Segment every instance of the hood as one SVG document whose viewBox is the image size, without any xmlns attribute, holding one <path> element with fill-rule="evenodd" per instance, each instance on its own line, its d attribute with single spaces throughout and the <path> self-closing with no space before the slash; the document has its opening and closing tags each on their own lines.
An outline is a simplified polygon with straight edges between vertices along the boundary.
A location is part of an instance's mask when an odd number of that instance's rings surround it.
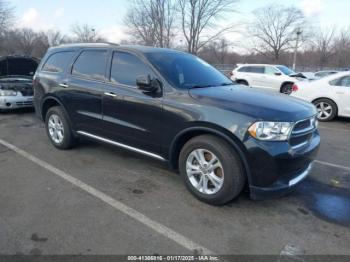
<svg viewBox="0 0 350 262">
<path fill-rule="evenodd" d="M 189 93 L 192 98 L 198 100 L 199 102 L 222 108 L 239 113 L 250 116 L 257 120 L 294 122 L 311 117 L 316 114 L 316 109 L 311 103 L 279 93 L 254 89 L 239 85 L 232 85 L 227 86 L 191 89 L 190 88 Z"/>
<path fill-rule="evenodd" d="M 38 61 L 32 58 L 27 57 L 7 56 L 9 57 L 2 58 L 0 61 L 0 78 L 5 78 L 13 76 L 20 77 L 29 77 L 33 77 L 38 65 Z"/>
</svg>

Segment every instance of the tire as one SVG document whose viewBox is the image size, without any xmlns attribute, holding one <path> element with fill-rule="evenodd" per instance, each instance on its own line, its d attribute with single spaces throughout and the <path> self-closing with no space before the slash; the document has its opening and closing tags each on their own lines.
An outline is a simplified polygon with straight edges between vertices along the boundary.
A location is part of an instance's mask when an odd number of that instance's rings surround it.
<svg viewBox="0 0 350 262">
<path fill-rule="evenodd" d="M 238 84 L 244 85 L 249 87 L 249 85 L 247 81 L 243 80 L 238 80 L 237 83 Z"/>
<path fill-rule="evenodd" d="M 318 113 L 317 117 L 319 121 L 324 122 L 330 121 L 334 119 L 337 115 L 338 111 L 337 105 L 331 100 L 329 99 L 323 98 L 315 101 L 312 103 L 316 106 Z"/>
<path fill-rule="evenodd" d="M 76 143 L 76 139 L 73 134 L 72 130 L 67 117 L 63 109 L 59 106 L 54 106 L 56 107 L 52 107 L 47 111 L 45 119 L 45 125 L 47 134 L 52 144 L 57 148 L 63 150 L 72 148 Z"/>
<path fill-rule="evenodd" d="M 292 83 L 286 83 L 288 84 L 284 84 L 281 88 L 280 93 L 287 94 L 285 95 L 290 95 L 292 93 L 292 89 L 293 85 Z"/>
<path fill-rule="evenodd" d="M 202 201 L 212 205 L 222 205 L 230 201 L 236 197 L 242 192 L 245 182 L 245 176 L 242 161 L 232 146 L 229 146 L 227 142 L 221 139 L 211 135 L 201 135 L 190 140 L 185 144 L 181 151 L 179 159 L 179 167 L 180 173 L 184 180 L 186 186 L 193 195 Z M 216 157 L 219 161 L 215 163 L 218 167 L 211 173 L 211 164 L 208 165 L 206 170 L 203 163 L 208 163 Z M 195 156 L 197 152 L 203 152 L 202 156 L 206 159 L 202 164 L 202 171 L 198 171 L 201 169 L 199 162 Z M 200 188 L 200 177 L 204 177 L 202 185 L 207 184 L 207 192 L 204 188 L 198 189 L 195 187 L 196 183 Z M 214 174 L 217 186 L 214 186 L 213 179 Z M 191 175 L 193 169 L 195 174 Z"/>
</svg>

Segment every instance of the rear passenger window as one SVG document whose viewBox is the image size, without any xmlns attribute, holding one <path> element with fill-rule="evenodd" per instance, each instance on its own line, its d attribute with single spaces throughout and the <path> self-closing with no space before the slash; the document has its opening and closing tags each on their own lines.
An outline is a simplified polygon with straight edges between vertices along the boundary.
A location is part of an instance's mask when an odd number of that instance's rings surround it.
<svg viewBox="0 0 350 262">
<path fill-rule="evenodd" d="M 74 54 L 74 52 L 70 51 L 68 52 L 62 52 L 56 53 L 50 56 L 47 60 L 42 69 L 44 71 L 57 73 L 65 71 L 64 70 L 69 64 Z"/>
<path fill-rule="evenodd" d="M 264 74 L 265 71 L 264 67 L 250 67 L 250 68 L 249 72 L 254 73 Z"/>
<path fill-rule="evenodd" d="M 111 82 L 116 83 L 120 83 L 126 85 L 132 86 L 136 86 L 136 77 L 143 75 L 153 75 L 150 69 L 144 62 L 134 55 L 128 53 L 122 52 L 114 52 L 111 70 Z"/>
<path fill-rule="evenodd" d="M 72 75 L 85 78 L 101 81 L 105 81 L 105 73 L 107 57 L 107 50 L 88 50 L 82 52 L 74 64 L 72 70 Z"/>
</svg>

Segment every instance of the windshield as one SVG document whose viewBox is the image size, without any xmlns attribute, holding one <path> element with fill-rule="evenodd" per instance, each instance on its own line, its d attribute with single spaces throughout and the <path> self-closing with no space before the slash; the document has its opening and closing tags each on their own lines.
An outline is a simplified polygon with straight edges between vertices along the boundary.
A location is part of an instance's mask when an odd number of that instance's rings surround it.
<svg viewBox="0 0 350 262">
<path fill-rule="evenodd" d="M 150 53 L 146 54 L 148 59 L 157 69 L 161 73 L 165 79 L 175 87 L 183 89 L 197 88 L 226 85 L 232 85 L 233 82 L 209 64 L 197 57 L 186 53 L 171 52 L 165 53 Z"/>
<path fill-rule="evenodd" d="M 277 66 L 277 67 L 283 74 L 288 75 L 295 74 L 295 72 L 289 68 L 285 66 Z"/>
</svg>

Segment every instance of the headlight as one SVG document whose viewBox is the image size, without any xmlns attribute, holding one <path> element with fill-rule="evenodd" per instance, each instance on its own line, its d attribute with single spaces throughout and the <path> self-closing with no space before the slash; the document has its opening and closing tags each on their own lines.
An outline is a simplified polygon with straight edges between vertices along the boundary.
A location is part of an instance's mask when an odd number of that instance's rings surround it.
<svg viewBox="0 0 350 262">
<path fill-rule="evenodd" d="M 0 96 L 17 96 L 17 92 L 12 90 L 0 90 Z"/>
<path fill-rule="evenodd" d="M 253 137 L 260 140 L 269 141 L 283 141 L 288 140 L 290 134 L 292 130 L 294 123 L 286 122 L 255 122 L 248 130 L 249 134 Z"/>
</svg>

